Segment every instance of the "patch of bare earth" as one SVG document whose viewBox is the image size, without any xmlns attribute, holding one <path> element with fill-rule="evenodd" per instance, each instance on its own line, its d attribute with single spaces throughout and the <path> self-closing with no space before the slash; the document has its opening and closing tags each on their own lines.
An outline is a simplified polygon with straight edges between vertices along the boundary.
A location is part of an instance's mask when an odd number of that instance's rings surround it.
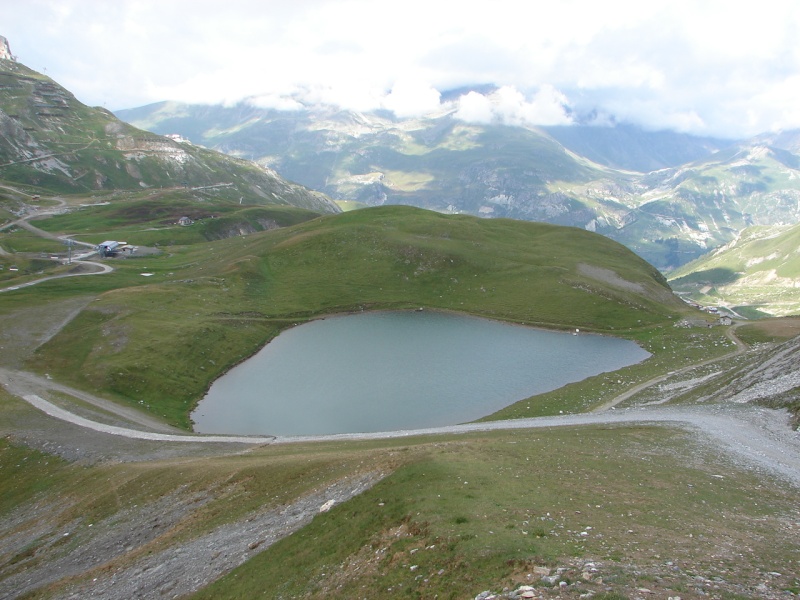
<svg viewBox="0 0 800 600">
<path fill-rule="evenodd" d="M 3 538 L 13 540 L 13 544 L 0 545 L 0 549 L 11 553 L 15 547 L 28 549 L 13 556 L 5 554 L 0 577 L 0 598 L 16 598 L 36 590 L 45 592 L 49 598 L 76 599 L 162 598 L 188 594 L 200 589 L 305 525 L 324 507 L 344 502 L 372 486 L 384 476 L 380 473 L 368 473 L 341 480 L 284 506 L 252 513 L 235 522 L 222 525 L 197 537 L 185 539 L 186 532 L 192 530 L 193 514 L 213 498 L 211 493 L 176 493 L 145 506 L 135 506 L 117 513 L 102 522 L 89 524 L 74 521 L 55 527 L 49 525 L 64 508 L 35 505 L 21 508 L 15 515 L 4 521 Z"/>
<path fill-rule="evenodd" d="M 0 360 L 4 366 L 12 368 L 20 368 L 26 359 L 30 357 L 35 349 L 48 341 L 53 337 L 82 310 L 92 301 L 93 297 L 78 297 L 51 304 L 20 309 L 11 313 L 0 315 Z"/>
</svg>

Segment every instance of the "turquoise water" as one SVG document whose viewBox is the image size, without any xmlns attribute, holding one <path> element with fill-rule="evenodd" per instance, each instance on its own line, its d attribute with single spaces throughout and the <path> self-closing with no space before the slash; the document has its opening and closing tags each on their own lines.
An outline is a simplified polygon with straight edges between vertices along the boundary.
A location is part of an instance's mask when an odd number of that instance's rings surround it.
<svg viewBox="0 0 800 600">
<path fill-rule="evenodd" d="M 602 372 L 612 371 L 643 360 L 650 355 L 633 342 L 604 336 L 552 332 L 466 316 L 429 312 L 382 312 L 332 317 L 304 324 L 282 333 L 255 355 L 217 380 L 192 415 L 197 433 L 307 435 L 401 430 L 457 424 L 478 419 L 517 401 Z"/>
</svg>

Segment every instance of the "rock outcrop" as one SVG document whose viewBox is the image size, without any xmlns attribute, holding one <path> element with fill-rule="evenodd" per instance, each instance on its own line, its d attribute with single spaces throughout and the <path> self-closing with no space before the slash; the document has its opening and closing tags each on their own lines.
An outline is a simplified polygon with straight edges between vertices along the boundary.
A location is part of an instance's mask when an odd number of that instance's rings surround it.
<svg viewBox="0 0 800 600">
<path fill-rule="evenodd" d="M 16 61 L 15 57 L 12 55 L 8 41 L 4 36 L 0 36 L 0 59 L 5 60 Z"/>
<path fill-rule="evenodd" d="M 800 424 L 800 335 L 766 351 L 758 352 L 755 358 L 718 382 L 717 387 L 713 393 L 700 400 L 705 401 L 742 403 L 753 403 L 773 408 L 787 408 L 792 415 L 792 425 L 796 430 Z"/>
</svg>

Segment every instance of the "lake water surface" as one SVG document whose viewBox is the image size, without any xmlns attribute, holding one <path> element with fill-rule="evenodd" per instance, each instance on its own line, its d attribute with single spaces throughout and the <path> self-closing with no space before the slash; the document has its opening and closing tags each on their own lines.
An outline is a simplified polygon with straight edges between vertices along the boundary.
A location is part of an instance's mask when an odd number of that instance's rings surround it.
<svg viewBox="0 0 800 600">
<path fill-rule="evenodd" d="M 612 371 L 643 360 L 650 355 L 633 342 L 604 336 L 552 332 L 466 316 L 427 312 L 383 312 L 331 317 L 298 326 L 280 334 L 255 355 L 217 380 L 192 415 L 197 433 L 308 435 L 399 430 L 451 425 L 479 419 L 517 401 L 602 372 Z"/>
</svg>

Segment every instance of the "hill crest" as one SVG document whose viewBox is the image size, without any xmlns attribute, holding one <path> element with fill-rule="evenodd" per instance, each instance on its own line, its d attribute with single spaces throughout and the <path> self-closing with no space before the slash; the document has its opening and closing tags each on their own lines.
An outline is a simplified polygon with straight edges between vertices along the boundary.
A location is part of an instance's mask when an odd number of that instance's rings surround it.
<svg viewBox="0 0 800 600">
<path fill-rule="evenodd" d="M 748 225 L 784 222 L 796 217 L 788 200 L 800 192 L 800 175 L 790 136 L 736 143 L 664 132 L 645 132 L 629 126 L 603 127 L 576 126 L 539 128 L 463 122 L 451 111 L 424 118 L 401 119 L 379 112 L 364 114 L 326 108 L 268 109 L 245 103 L 227 107 L 166 102 L 118 113 L 139 126 L 162 133 L 173 132 L 223 152 L 255 159 L 287 177 L 336 198 L 360 202 L 364 205 L 409 204 L 442 212 L 549 222 L 589 229 L 619 241 L 667 272 L 733 239 L 737 232 Z M 656 169 L 645 174 L 629 169 Z M 770 153 L 755 151 L 767 145 Z"/>
</svg>

